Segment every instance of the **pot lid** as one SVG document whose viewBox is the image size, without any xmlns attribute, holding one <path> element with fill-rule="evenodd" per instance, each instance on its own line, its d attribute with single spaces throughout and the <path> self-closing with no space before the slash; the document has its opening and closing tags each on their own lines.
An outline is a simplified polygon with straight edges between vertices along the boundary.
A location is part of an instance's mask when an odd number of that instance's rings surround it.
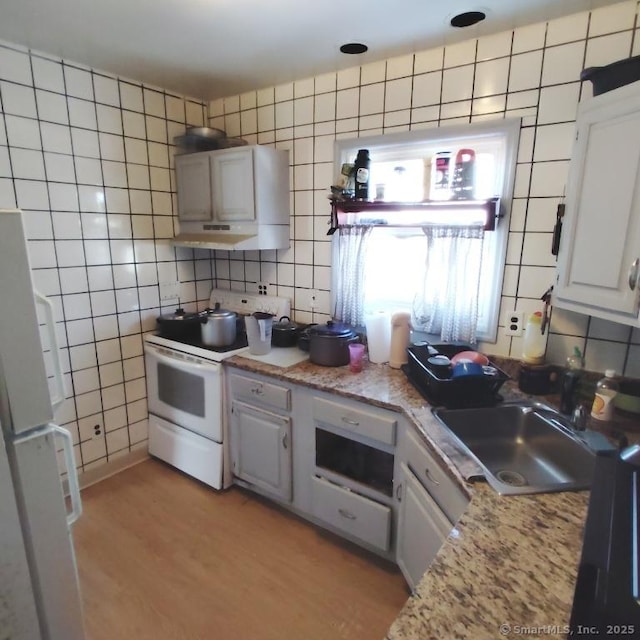
<svg viewBox="0 0 640 640">
<path fill-rule="evenodd" d="M 354 337 L 355 332 L 352 326 L 342 323 L 330 320 L 326 324 L 322 324 L 315 325 L 309 328 L 309 334 L 338 337 Z"/>
<path fill-rule="evenodd" d="M 165 315 L 161 315 L 157 317 L 157 321 L 160 322 L 185 321 L 191 321 L 198 318 L 198 314 L 191 312 L 185 312 L 183 308 L 178 308 L 174 313 Z"/>
<path fill-rule="evenodd" d="M 237 316 L 235 312 L 223 309 L 220 308 L 220 303 L 216 303 L 214 308 L 207 308 L 202 312 L 202 316 L 207 317 L 222 318 L 229 317 L 233 317 Z"/>
</svg>

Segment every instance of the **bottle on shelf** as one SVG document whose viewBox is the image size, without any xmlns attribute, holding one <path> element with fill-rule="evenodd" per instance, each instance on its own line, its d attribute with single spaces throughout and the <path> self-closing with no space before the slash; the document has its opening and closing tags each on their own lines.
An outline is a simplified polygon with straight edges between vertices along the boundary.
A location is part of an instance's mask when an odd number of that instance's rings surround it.
<svg viewBox="0 0 640 640">
<path fill-rule="evenodd" d="M 603 421 L 608 421 L 612 420 L 613 416 L 614 405 L 613 401 L 619 390 L 619 385 L 616 379 L 616 371 L 612 369 L 605 370 L 605 377 L 599 380 L 596 385 L 595 395 L 591 411 L 591 417 Z"/>
<path fill-rule="evenodd" d="M 466 200 L 474 198 L 475 181 L 475 150 L 465 148 L 458 151 L 456 156 L 451 188 L 452 194 L 452 198 L 458 200 Z"/>
<path fill-rule="evenodd" d="M 542 331 L 542 312 L 538 311 L 530 316 L 526 325 L 524 334 L 522 360 L 526 363 L 538 365 L 544 363 L 544 358 L 546 342 L 544 333 Z"/>
<path fill-rule="evenodd" d="M 452 155 L 450 151 L 442 151 L 435 154 L 432 159 L 431 168 L 431 181 L 429 195 L 430 200 L 449 200 L 451 197 L 451 182 L 452 166 L 451 168 Z"/>
<path fill-rule="evenodd" d="M 355 200 L 369 200 L 370 157 L 368 149 L 359 149 L 354 165 L 355 189 Z"/>
<path fill-rule="evenodd" d="M 575 346 L 574 353 L 567 358 L 566 363 L 566 368 L 563 374 L 561 382 L 560 412 L 566 414 L 572 414 L 578 403 L 578 395 L 580 383 L 582 376 L 584 363 L 582 355 L 579 348 Z"/>
</svg>

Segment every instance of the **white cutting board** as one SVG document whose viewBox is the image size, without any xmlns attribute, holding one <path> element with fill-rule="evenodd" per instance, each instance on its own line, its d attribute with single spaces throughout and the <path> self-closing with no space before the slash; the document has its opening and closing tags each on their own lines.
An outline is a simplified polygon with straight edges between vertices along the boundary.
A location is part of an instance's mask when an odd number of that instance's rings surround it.
<svg viewBox="0 0 640 640">
<path fill-rule="evenodd" d="M 262 355 L 251 354 L 248 350 L 239 355 L 245 358 L 251 359 L 268 364 L 284 368 L 287 368 L 304 361 L 308 359 L 309 354 L 295 347 L 283 348 L 273 347 L 269 353 Z"/>
</svg>

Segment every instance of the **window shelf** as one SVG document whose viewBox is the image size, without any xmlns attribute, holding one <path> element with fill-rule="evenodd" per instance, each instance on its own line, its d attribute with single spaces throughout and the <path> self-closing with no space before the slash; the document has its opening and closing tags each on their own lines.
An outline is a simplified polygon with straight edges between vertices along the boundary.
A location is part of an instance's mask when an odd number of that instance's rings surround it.
<svg viewBox="0 0 640 640">
<path fill-rule="evenodd" d="M 387 226 L 410 227 L 434 225 L 458 225 L 483 224 L 485 230 L 495 230 L 496 220 L 503 216 L 500 212 L 500 198 L 495 197 L 487 200 L 467 200 L 427 201 L 414 203 L 379 201 L 331 200 L 331 217 L 330 228 L 327 235 L 332 235 L 341 226 Z"/>
</svg>

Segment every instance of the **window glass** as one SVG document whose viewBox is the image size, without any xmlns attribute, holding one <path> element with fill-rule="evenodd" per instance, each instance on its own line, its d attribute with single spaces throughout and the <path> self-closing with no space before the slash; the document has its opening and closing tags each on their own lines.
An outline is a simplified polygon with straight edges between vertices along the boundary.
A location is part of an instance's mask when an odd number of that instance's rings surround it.
<svg viewBox="0 0 640 640">
<path fill-rule="evenodd" d="M 353 162 L 359 149 L 368 148 L 371 160 L 370 171 L 369 200 L 404 203 L 456 199 L 452 189 L 456 156 L 467 150 L 474 153 L 473 199 L 483 200 L 498 196 L 501 200 L 501 219 L 495 230 L 486 232 L 482 252 L 482 259 L 476 268 L 480 270 L 479 311 L 477 338 L 487 341 L 495 341 L 506 250 L 509 211 L 515 171 L 515 162 L 520 123 L 520 119 L 497 122 L 336 141 L 336 176 L 343 163 Z M 414 212 L 396 212 L 397 217 L 405 216 L 404 223 L 417 225 L 404 227 L 388 225 L 374 227 L 368 239 L 363 280 L 365 313 L 382 309 L 390 311 L 401 310 L 412 311 L 416 294 L 423 284 L 427 242 L 418 214 Z M 444 224 L 462 222 L 466 215 L 448 207 L 446 212 L 428 213 L 429 220 Z M 449 159 L 448 173 L 443 180 L 441 158 Z M 341 286 L 334 272 L 334 288 Z M 374 211 L 369 217 L 375 221 L 376 215 Z M 442 265 L 430 268 L 447 268 Z"/>
</svg>

